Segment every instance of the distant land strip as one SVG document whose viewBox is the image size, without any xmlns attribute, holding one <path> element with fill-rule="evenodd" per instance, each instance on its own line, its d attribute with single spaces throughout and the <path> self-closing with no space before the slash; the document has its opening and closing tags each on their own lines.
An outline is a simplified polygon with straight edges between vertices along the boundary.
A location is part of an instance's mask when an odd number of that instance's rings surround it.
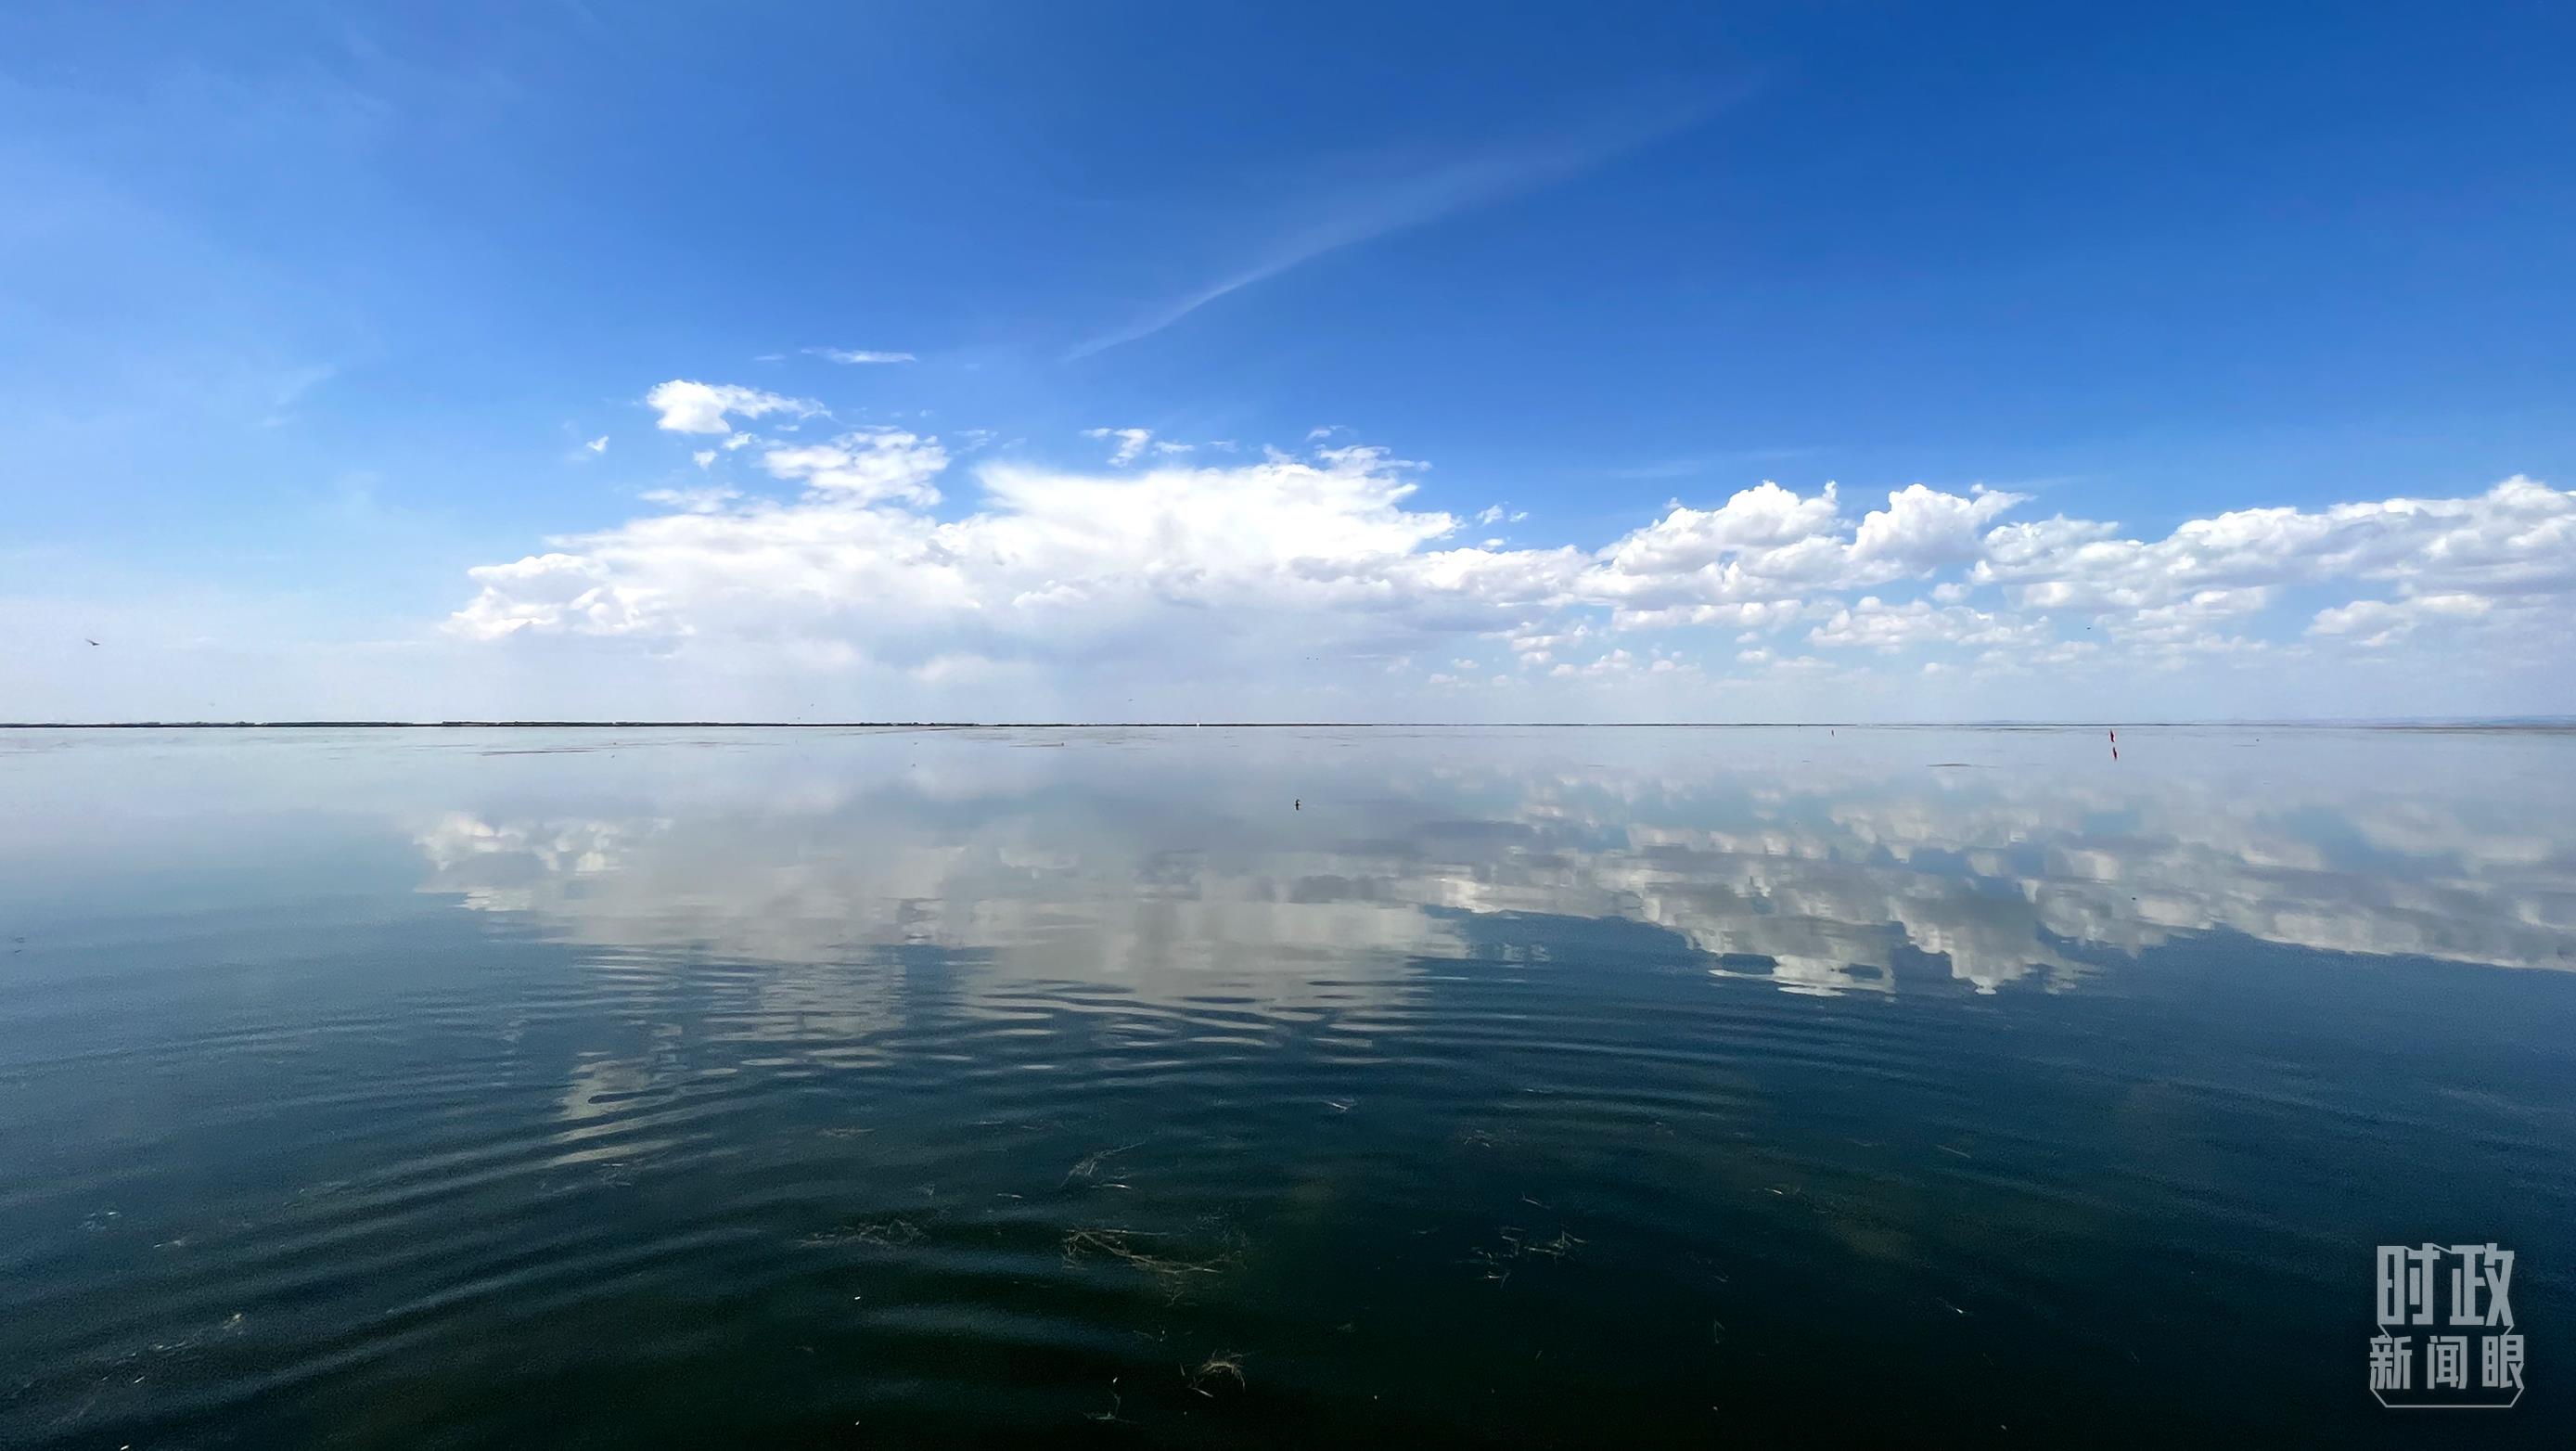
<svg viewBox="0 0 2576 1451">
<path fill-rule="evenodd" d="M 696 729 L 841 730 L 1316 729 L 1745 729 L 2008 730 L 2051 731 L 2084 729 L 2231 728 L 2576 732 L 2576 717 L 2476 719 L 2145 720 L 1892 722 L 1847 720 L 1726 722 L 1710 721 L 1581 722 L 1575 721 L 1094 721 L 485 720 L 0 721 L 0 730 L 208 730 Z"/>
</svg>

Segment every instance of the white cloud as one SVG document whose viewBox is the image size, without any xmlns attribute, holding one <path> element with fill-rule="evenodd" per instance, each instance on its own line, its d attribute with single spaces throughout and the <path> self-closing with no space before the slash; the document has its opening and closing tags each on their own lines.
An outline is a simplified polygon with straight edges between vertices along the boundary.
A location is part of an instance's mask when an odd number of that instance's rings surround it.
<svg viewBox="0 0 2576 1451">
<path fill-rule="evenodd" d="M 1661 519 L 1602 550 L 1602 566 L 1588 582 L 1593 592 L 1624 604 L 1637 623 L 1716 622 L 1717 613 L 1695 618 L 1672 612 L 1716 604 L 1792 610 L 1805 598 L 1930 574 L 1976 560 L 1981 546 L 1977 530 L 2021 497 L 1980 487 L 1962 497 L 1917 484 L 1889 494 L 1887 508 L 1871 511 L 1848 534 L 1837 488 L 1829 482 L 1817 496 L 1803 496 L 1767 480 L 1706 511 L 1675 504 Z"/>
<path fill-rule="evenodd" d="M 646 403 L 660 413 L 657 426 L 665 431 L 714 434 L 731 432 L 728 415 L 756 418 L 779 412 L 803 418 L 824 412 L 820 404 L 736 385 L 673 380 L 656 385 L 646 396 Z"/>
<path fill-rule="evenodd" d="M 916 362 L 916 356 L 909 352 L 845 349 L 829 347 L 810 347 L 801 350 L 806 354 L 821 357 L 833 362 L 852 365 L 889 364 Z"/>
<path fill-rule="evenodd" d="M 1615 608 L 1611 614 L 1611 623 L 1624 631 L 1697 626 L 1741 628 L 1755 634 L 1793 622 L 1811 611 L 1811 605 L 1792 599 L 1719 604 L 1675 605 L 1651 609 Z"/>
<path fill-rule="evenodd" d="M 2352 578 L 2388 581 L 2408 591 L 2492 596 L 2565 593 L 2576 588 L 2576 497 L 2517 475 L 2474 497 L 2339 504 L 2313 511 L 2290 508 L 2248 509 L 2185 522 L 2166 538 L 2152 543 L 2116 537 L 2117 526 L 2062 518 L 1995 529 L 1973 573 L 1978 581 L 2010 584 L 2026 606 L 2139 609 L 2177 602 L 2206 589 L 2267 586 Z"/>
<path fill-rule="evenodd" d="M 939 493 L 930 483 L 947 465 L 948 459 L 938 440 L 891 428 L 875 428 L 845 433 L 824 444 L 771 448 L 762 455 L 763 466 L 773 477 L 804 482 L 810 489 L 862 504 L 891 499 L 922 505 L 938 503 Z"/>
<path fill-rule="evenodd" d="M 2242 648 L 2249 643 L 2234 635 L 2220 633 L 2222 628 L 2234 628 L 2268 608 L 2279 592 L 2272 586 L 2248 586 L 2235 588 L 2198 590 L 2187 598 L 2106 619 L 2107 633 L 2131 645 L 2150 647 L 2151 652 L 2166 655 L 2222 652 Z"/>
<path fill-rule="evenodd" d="M 583 446 L 586 450 L 595 455 L 604 453 L 608 447 L 609 439 L 604 435 L 588 441 Z"/>
<path fill-rule="evenodd" d="M 2049 637 L 2046 619 L 2017 620 L 1956 605 L 1938 606 L 1921 599 L 1891 606 L 1873 595 L 1839 610 L 1808 633 L 1809 643 L 1831 647 L 1866 648 L 1889 652 L 1924 644 L 1993 647 L 2037 644 Z"/>
<path fill-rule="evenodd" d="M 1613 572 L 1635 578 L 1671 576 L 1706 570 L 1745 556 L 1797 549 L 1823 541 L 1840 524 L 1835 485 L 1828 483 L 1820 495 L 1807 498 L 1768 481 L 1735 494 L 1716 510 L 1698 510 L 1674 504 L 1662 519 L 1627 536 L 1604 553 Z"/>
<path fill-rule="evenodd" d="M 639 496 L 647 502 L 658 503 L 686 513 L 712 513 L 740 496 L 739 490 L 719 485 L 699 488 L 665 488 L 646 491 Z"/>
<path fill-rule="evenodd" d="M 1840 536 L 1841 522 L 1835 487 L 1829 483 L 1817 497 L 1802 497 L 1769 481 L 1738 493 L 1717 509 L 1699 510 L 1675 503 L 1662 518 L 1608 546 L 1584 581 L 1585 593 L 1642 613 L 1695 604 L 1792 603 L 1817 591 L 1838 587 L 1850 547 Z"/>
<path fill-rule="evenodd" d="M 1525 600 L 1558 584 L 1580 558 L 1569 551 L 1533 568 L 1530 558 L 1425 548 L 1458 527 L 1452 516 L 1402 507 L 1414 487 L 1365 449 L 1324 461 L 1271 460 L 1230 469 L 1168 470 L 1137 476 L 1083 477 L 994 464 L 982 469 L 983 509 L 949 524 L 906 508 L 936 496 L 928 482 L 946 463 L 935 439 L 876 432 L 764 455 L 773 472 L 803 479 L 812 491 L 793 505 L 756 501 L 723 512 L 664 515 L 565 541 L 559 550 L 475 572 L 484 593 L 453 620 L 458 632 L 484 638 L 521 633 L 766 638 L 805 636 L 855 641 L 885 659 L 968 649 L 1010 655 L 1078 648 L 1109 639 L 1249 632 L 1297 617 L 1344 616 L 1346 640 L 1485 615 L 1496 601 Z"/>
<path fill-rule="evenodd" d="M 480 595 L 451 621 L 460 632 L 476 638 L 492 639 L 532 629 L 576 629 L 585 633 L 612 634 L 639 627 L 638 609 L 649 607 L 649 601 L 610 587 L 610 566 L 600 560 L 551 551 L 511 563 L 473 567 L 467 574 L 483 587 Z"/>
<path fill-rule="evenodd" d="M 1463 533 L 1471 519 L 1417 503 L 1422 465 L 1358 443 L 1197 467 L 1140 428 L 1087 430 L 1111 448 L 1108 468 L 1049 470 L 987 450 L 961 486 L 939 437 L 870 427 L 803 444 L 727 432 L 724 447 L 757 445 L 765 472 L 802 490 L 793 500 L 745 498 L 726 489 L 656 491 L 664 513 L 560 540 L 526 559 L 473 572 L 480 592 L 450 623 L 465 638 L 550 635 L 629 640 L 743 671 L 757 658 L 813 670 L 873 664 L 913 672 L 938 659 L 940 679 L 1042 680 L 1102 692 L 1105 667 L 1201 692 L 1228 676 L 1321 686 L 1337 670 L 1376 674 L 1393 659 L 1455 660 L 1470 636 L 1509 642 L 1515 668 L 1572 682 L 1705 680 L 1667 659 L 1665 632 L 1725 631 L 1743 661 L 1835 688 L 1921 670 L 1917 651 L 1951 657 L 1964 686 L 2047 671 L 2120 671 L 2312 657 L 2332 648 L 2395 646 L 2438 624 L 2473 627 L 2476 643 L 2537 662 L 2554 651 L 2542 604 L 2575 590 L 2576 499 L 2519 477 L 2476 496 L 2219 514 L 2146 542 L 2080 518 L 1997 524 L 2015 495 L 1907 486 L 1863 513 L 1831 485 L 1808 495 L 1766 481 L 1706 508 L 1678 503 L 1598 549 L 1517 547 Z M 2289 590 L 2338 580 L 2384 595 L 2285 620 Z M 963 516 L 934 517 L 944 484 L 967 493 Z M 720 426 L 739 400 L 724 396 L 691 420 Z"/>
<path fill-rule="evenodd" d="M 1849 552 L 1849 559 L 1874 581 L 1972 563 L 1979 556 L 1980 532 L 1999 514 L 2025 500 L 2025 496 L 1974 486 L 1968 496 L 1948 494 L 1918 483 L 1888 495 L 1888 508 L 1869 513 L 1860 525 Z"/>
<path fill-rule="evenodd" d="M 2308 631 L 2311 635 L 2348 637 L 2357 646 L 2374 649 L 2395 642 L 2425 623 L 2470 620 L 2486 616 L 2494 607 L 2490 600 L 2470 594 L 2416 595 L 2394 601 L 2366 600 L 2318 612 Z"/>
<path fill-rule="evenodd" d="M 1100 440 L 1117 440 L 1109 461 L 1114 465 L 1124 465 L 1134 462 L 1145 450 L 1153 436 L 1151 430 L 1138 427 L 1119 428 L 1097 427 L 1082 431 L 1084 437 Z"/>
</svg>

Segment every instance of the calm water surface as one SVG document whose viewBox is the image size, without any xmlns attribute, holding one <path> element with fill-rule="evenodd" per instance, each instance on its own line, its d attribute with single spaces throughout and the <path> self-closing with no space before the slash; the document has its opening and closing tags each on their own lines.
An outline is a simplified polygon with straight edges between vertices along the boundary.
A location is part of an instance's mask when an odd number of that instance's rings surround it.
<svg viewBox="0 0 2576 1451">
<path fill-rule="evenodd" d="M 2010 1444 L 2568 1442 L 2576 1400 L 2576 736 L 2226 729 L 2100 731 L 0 732 L 0 1444 L 56 1446 L 472 1446 L 1785 1442 L 1933 1437 Z M 2511 1412 L 2387 1413 L 2366 1392 L 2374 1244 L 2431 1240 L 2510 1246 L 2530 1392 Z"/>
</svg>

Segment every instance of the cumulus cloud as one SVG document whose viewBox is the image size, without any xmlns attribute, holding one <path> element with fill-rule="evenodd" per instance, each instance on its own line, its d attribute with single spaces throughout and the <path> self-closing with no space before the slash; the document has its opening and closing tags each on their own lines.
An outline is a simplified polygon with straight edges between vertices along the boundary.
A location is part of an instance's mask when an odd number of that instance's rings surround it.
<svg viewBox="0 0 2576 1451">
<path fill-rule="evenodd" d="M 2576 496 L 2517 475 L 2474 497 L 2443 499 L 2398 498 L 2308 510 L 2287 507 L 2241 510 L 2185 522 L 2160 542 L 2118 538 L 2116 525 L 2061 518 L 1998 528 L 1974 568 L 1977 581 L 2010 584 L 2025 605 L 2138 609 L 2171 603 L 2210 588 L 2260 587 L 2347 578 L 2387 581 L 2411 592 L 2492 595 L 2565 593 L 2576 587 Z"/>
<path fill-rule="evenodd" d="M 610 567 L 598 559 L 551 551 L 510 563 L 473 567 L 467 574 L 483 588 L 477 598 L 453 618 L 453 625 L 468 636 L 491 639 L 530 629 L 579 629 L 586 633 L 618 633 L 636 626 L 634 594 L 610 588 Z"/>
<path fill-rule="evenodd" d="M 2475 619 L 2489 614 L 2494 605 L 2488 599 L 2468 594 L 2413 595 L 2396 601 L 2366 600 L 2318 612 L 2308 633 L 2321 636 L 2345 636 L 2363 648 L 2377 648 L 2393 642 L 2425 623 Z"/>
<path fill-rule="evenodd" d="M 1967 497 L 1944 493 L 1919 483 L 1889 494 L 1887 508 L 1868 513 L 1857 531 L 1847 558 L 1865 574 L 1890 578 L 1970 563 L 1977 558 L 1983 529 L 2004 511 L 2027 500 L 2025 496 L 1974 486 Z"/>
<path fill-rule="evenodd" d="M 1805 601 L 1790 599 L 1719 604 L 1676 605 L 1650 609 L 1614 608 L 1609 619 L 1620 629 L 1652 629 L 1700 626 L 1737 628 L 1760 633 L 1797 620 L 1811 610 Z"/>
<path fill-rule="evenodd" d="M 1867 648 L 1888 652 L 1928 643 L 1984 647 L 1997 647 L 2039 643 L 2049 637 L 2046 619 L 2018 620 L 1957 605 L 1937 606 L 1923 599 L 1892 605 L 1872 596 L 1862 598 L 1856 605 L 1840 609 L 1808 633 L 1810 643 L 1826 646 Z"/>
<path fill-rule="evenodd" d="M 981 470 L 982 509 L 946 523 L 911 508 L 937 497 L 927 481 L 947 465 L 938 439 L 878 431 L 763 455 L 772 473 L 808 486 L 798 501 L 752 500 L 721 512 L 678 512 L 563 541 L 560 549 L 473 573 L 483 593 L 451 622 L 471 638 L 533 633 L 666 637 L 810 637 L 858 644 L 876 658 L 923 658 L 943 651 L 1018 656 L 1041 650 L 1078 650 L 1112 638 L 1202 637 L 1296 614 L 1346 616 L 1346 640 L 1445 623 L 1485 622 L 1497 604 L 1526 604 L 1559 588 L 1583 557 L 1427 548 L 1459 527 L 1452 515 L 1404 507 L 1416 486 L 1372 450 L 1338 450 L 1335 457 L 1092 478 L 995 463 Z"/>
<path fill-rule="evenodd" d="M 804 482 L 812 490 L 862 504 L 888 500 L 924 505 L 937 503 L 940 495 L 930 482 L 947 466 L 948 457 L 938 440 L 891 428 L 871 428 L 843 434 L 823 444 L 772 448 L 762 454 L 762 465 L 773 477 Z"/>
<path fill-rule="evenodd" d="M 1269 449 L 1259 460 L 1162 451 L 1143 427 L 1087 430 L 1111 448 L 1108 469 L 1052 469 L 982 451 L 961 476 L 940 437 L 901 428 L 857 428 L 811 443 L 752 438 L 727 420 L 820 407 L 730 386 L 672 383 L 654 391 L 674 431 L 724 434 L 723 448 L 757 446 L 760 469 L 792 498 L 670 488 L 645 496 L 665 511 L 472 571 L 479 592 L 449 623 L 466 638 L 557 635 L 641 640 L 663 650 L 771 650 L 810 669 L 871 662 L 965 681 L 1007 666 L 1076 679 L 1107 661 L 1200 684 L 1213 672 L 1324 660 L 1421 681 L 1471 636 L 1505 640 L 1528 679 L 1682 681 L 1660 632 L 1728 631 L 1742 664 L 1844 681 L 1884 669 L 1879 658 L 1918 654 L 1986 674 L 2270 658 L 2265 653 L 2387 648 L 2439 625 L 2542 641 L 2548 609 L 2576 587 L 2576 497 L 2519 476 L 2476 495 L 2219 513 L 2146 540 L 2080 517 L 2006 522 L 2026 498 L 1999 490 L 1904 486 L 1867 508 L 1831 483 L 1807 494 L 1767 481 L 1709 505 L 1678 502 L 1603 546 L 1518 547 L 1461 533 L 1495 514 L 1458 515 L 1418 503 L 1425 466 L 1364 444 L 1311 442 L 1302 456 Z M 2288 600 L 2338 581 L 2359 587 L 2305 621 L 2283 618 Z M 964 492 L 964 512 L 937 517 L 945 490 Z"/>
<path fill-rule="evenodd" d="M 801 417 L 823 413 L 821 404 L 736 385 L 671 380 L 655 386 L 644 400 L 659 413 L 658 428 L 669 431 L 698 434 L 725 434 L 733 431 L 727 415 L 755 418 L 780 413 Z"/>
</svg>

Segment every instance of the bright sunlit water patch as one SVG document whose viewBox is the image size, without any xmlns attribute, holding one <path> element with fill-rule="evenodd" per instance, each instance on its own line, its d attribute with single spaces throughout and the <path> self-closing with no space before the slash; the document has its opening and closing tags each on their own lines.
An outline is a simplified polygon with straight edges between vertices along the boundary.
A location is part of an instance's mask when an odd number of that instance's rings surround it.
<svg viewBox="0 0 2576 1451">
<path fill-rule="evenodd" d="M 2206 1437 L 2314 1444 L 2566 1433 L 2576 1347 L 2576 739 L 2559 733 L 2208 729 L 2101 731 L 1795 729 L 0 733 L 0 1443 L 42 1445 L 891 1444 L 989 1439 L 1312 1445 L 1968 1437 L 2039 1445 Z M 2511 1246 L 2531 1394 L 2475 1427 L 2379 1410 L 2365 1391 L 2373 1245 L 2431 1240 Z"/>
</svg>

